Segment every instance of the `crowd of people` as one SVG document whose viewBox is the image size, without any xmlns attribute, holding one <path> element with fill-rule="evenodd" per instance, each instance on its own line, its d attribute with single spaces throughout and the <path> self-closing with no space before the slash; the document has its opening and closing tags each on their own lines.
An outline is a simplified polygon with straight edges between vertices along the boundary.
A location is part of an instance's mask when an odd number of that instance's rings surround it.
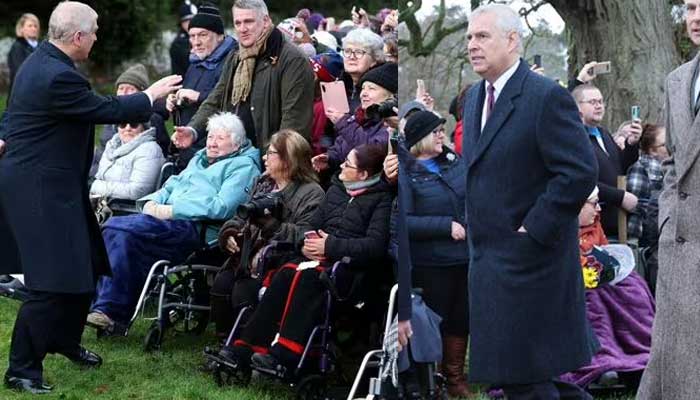
<svg viewBox="0 0 700 400">
<path fill-rule="evenodd" d="M 396 322 L 399 381 L 403 398 L 425 398 L 424 364 L 438 363 L 450 398 L 469 398 L 474 394 L 468 382 L 486 383 L 492 398 L 524 399 L 591 398 L 586 389 L 627 387 L 651 398 L 667 368 L 665 356 L 679 357 L 672 340 L 660 339 L 673 325 L 674 290 L 687 291 L 681 282 L 658 273 L 660 263 L 683 258 L 678 248 L 690 240 L 685 220 L 669 212 L 695 193 L 677 182 L 689 172 L 687 159 L 675 172 L 674 149 L 692 139 L 665 131 L 670 123 L 644 121 L 635 113 L 614 131 L 603 126 L 606 101 L 596 84 L 596 61 L 588 62 L 566 88 L 523 59 L 522 22 L 508 6 L 489 4 L 471 12 L 466 45 L 474 71 L 484 79 L 461 88 L 449 108 L 458 125 L 450 135 L 422 81 L 414 99 L 398 101 L 397 10 L 382 9 L 375 15 L 354 8 L 343 23 L 307 8 L 275 24 L 263 0 L 237 0 L 232 9 L 234 35 L 227 35 L 219 8 L 186 0 L 179 9 L 180 30 L 170 50 L 173 74 L 151 84 L 147 69 L 139 63 L 128 67 L 115 81 L 116 97 L 94 95 L 72 63 L 87 59 L 97 32 L 97 12 L 80 2 L 62 2 L 51 15 L 47 41 L 39 43 L 39 20 L 27 13 L 17 22 L 17 39 L 9 55 L 12 91 L 0 128 L 0 185 L 40 188 L 39 198 L 29 188 L 12 195 L 0 191 L 0 250 L 9 260 L 2 273 L 24 272 L 26 296 L 15 324 L 5 386 L 38 394 L 52 391 L 42 376 L 42 360 L 47 353 L 60 353 L 82 366 L 98 367 L 103 359 L 79 344 L 85 323 L 105 333 L 129 323 L 151 264 L 163 258 L 178 264 L 210 240 L 223 265 L 211 282 L 209 301 L 217 339 L 227 339 L 242 306 L 255 307 L 235 341 L 222 345 L 217 356 L 240 368 L 294 369 L 313 330 L 322 317 L 327 284 L 323 275 L 338 262 L 347 263 L 337 277 L 337 290 L 362 287 L 353 299 L 371 301 L 397 281 L 400 289 Z M 87 194 L 93 197 L 133 201 L 138 213 L 112 217 L 98 228 Z M 292 245 L 276 265 L 263 265 L 266 245 L 281 242 Z M 700 23 L 700 0 L 686 0 L 688 26 Z M 94 124 L 105 124 L 93 160 Z M 59 239 L 49 245 L 38 237 L 37 226 Z M 161 182 L 163 166 L 170 163 L 175 174 Z M 239 209 L 265 201 L 264 212 Z M 371 310 L 358 325 L 380 320 Z M 29 98 L 45 114 L 28 113 Z M 46 329 L 56 329 L 55 338 L 38 337 Z M 673 201 L 666 194 L 670 183 L 676 192 Z M 695 76 L 686 65 L 678 73 Z"/>
<path fill-rule="evenodd" d="M 239 341 L 221 350 L 221 354 L 242 365 L 256 361 L 269 366 L 294 364 L 322 310 L 321 272 L 343 258 L 351 260 L 338 284 L 362 279 L 363 293 L 371 293 L 394 282 L 392 263 L 387 256 L 391 204 L 396 192 L 395 158 L 388 154 L 389 133 L 396 121 L 366 110 L 397 100 L 396 10 L 382 9 L 376 16 L 354 9 L 341 24 L 307 8 L 275 25 L 263 0 L 237 0 L 232 9 L 234 36 L 228 35 L 218 7 L 185 1 L 180 8 L 180 31 L 171 48 L 173 74 L 151 85 L 148 70 L 141 64 L 130 65 L 115 81 L 116 96 L 100 97 L 89 91 L 70 101 L 57 100 L 69 89 L 62 80 L 82 86 L 72 63 L 86 59 L 97 35 L 97 12 L 80 2 L 61 2 L 52 13 L 46 42 L 38 44 L 38 20 L 28 13 L 17 23 L 18 45 L 11 55 L 14 62 L 28 45 L 23 66 L 15 77 L 1 131 L 3 187 L 27 178 L 12 167 L 17 163 L 34 162 L 41 178 L 48 164 L 53 179 L 70 168 L 74 178 L 64 177 L 41 187 L 46 191 L 36 211 L 16 212 L 18 198 L 2 199 L 2 238 L 9 234 L 12 242 L 3 242 L 3 252 L 15 262 L 2 272 L 23 272 L 27 297 L 18 316 L 5 386 L 40 394 L 51 390 L 42 377 L 42 360 L 47 352 L 57 352 L 86 367 L 100 366 L 103 358 L 79 345 L 85 323 L 107 334 L 112 326 L 128 324 L 151 265 L 160 258 L 180 262 L 212 238 L 223 265 L 210 288 L 212 316 L 219 338 L 228 336 L 240 298 L 258 304 Z M 45 105 L 46 118 L 67 116 L 46 145 L 59 141 L 55 160 L 26 150 L 27 126 L 40 124 L 18 116 L 31 89 L 53 97 Z M 26 255 L 34 234 L 18 228 L 23 218 L 37 226 L 53 226 L 51 218 L 62 218 L 62 225 L 75 227 L 70 235 L 60 233 L 62 252 L 44 249 L 51 262 Z M 272 240 L 287 242 L 293 247 L 285 260 L 262 276 L 256 276 L 257 258 L 240 262 L 250 244 L 255 257 Z M 87 193 L 94 198 L 134 201 L 136 213 L 111 217 L 98 228 L 89 214 L 94 212 L 82 197 Z M 90 133 L 80 137 L 85 164 L 65 158 L 76 151 L 62 151 L 76 134 L 70 115 L 76 115 Z M 238 206 L 264 198 L 276 198 L 280 204 L 274 213 L 243 216 Z M 321 84 L 335 82 L 344 87 L 331 104 L 347 103 L 347 109 L 334 109 L 322 93 Z M 57 72 L 44 81 L 47 89 L 36 89 L 36 68 L 48 60 Z M 59 300 L 74 304 L 60 310 L 61 315 L 71 313 L 70 322 L 60 328 L 53 326 L 54 307 Z M 35 333 L 33 324 L 44 324 L 41 329 L 65 332 L 50 340 L 26 340 Z M 91 125 L 105 123 L 92 164 Z M 176 173 L 162 182 L 162 167 L 169 162 Z M 219 232 L 204 231 L 203 222 L 222 225 Z M 55 210 L 47 217 L 48 207 L 73 207 L 72 214 Z M 78 261 L 85 270 L 60 273 Z M 175 131 L 166 132 L 165 121 L 172 119 Z M 53 199 L 50 189 L 66 194 Z M 55 109 L 54 104 L 64 104 L 68 109 Z M 51 264 L 64 267 L 46 269 Z"/>
</svg>

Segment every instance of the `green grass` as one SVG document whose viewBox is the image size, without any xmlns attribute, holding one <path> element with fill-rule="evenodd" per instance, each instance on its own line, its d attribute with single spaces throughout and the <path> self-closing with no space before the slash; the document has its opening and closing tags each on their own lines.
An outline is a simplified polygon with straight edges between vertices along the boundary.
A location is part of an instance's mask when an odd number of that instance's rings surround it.
<svg viewBox="0 0 700 400">
<path fill-rule="evenodd" d="M 268 380 L 254 381 L 249 388 L 219 388 L 210 376 L 197 370 L 203 359 L 202 351 L 205 346 L 215 344 L 212 334 L 198 336 L 181 335 L 176 337 L 166 334 L 162 350 L 151 354 L 143 353 L 142 341 L 148 326 L 147 322 L 139 320 L 128 337 L 96 339 L 93 329 L 87 328 L 83 337 L 83 345 L 103 356 L 105 363 L 101 368 L 94 370 L 80 370 L 62 356 L 49 355 L 44 362 L 44 378 L 55 387 L 53 393 L 39 397 L 47 399 L 76 400 L 80 399 L 177 400 L 181 399 L 194 400 L 274 400 L 290 398 L 291 391 Z M 6 369 L 12 328 L 19 303 L 0 297 L 0 367 L 2 374 Z M 0 397 L 4 400 L 36 399 L 31 395 L 15 393 L 0 387 Z"/>
</svg>

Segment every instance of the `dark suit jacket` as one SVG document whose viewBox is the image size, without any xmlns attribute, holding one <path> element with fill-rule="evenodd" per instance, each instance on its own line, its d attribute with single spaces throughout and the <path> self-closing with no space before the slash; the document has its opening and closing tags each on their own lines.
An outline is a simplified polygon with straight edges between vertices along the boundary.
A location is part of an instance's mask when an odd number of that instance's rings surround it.
<svg viewBox="0 0 700 400">
<path fill-rule="evenodd" d="M 617 218 L 625 191 L 624 189 L 617 189 L 617 176 L 621 175 L 625 175 L 628 168 L 635 163 L 639 156 L 639 145 L 632 146 L 626 145 L 624 152 L 617 146 L 608 130 L 600 126 L 599 128 L 607 153 L 599 145 L 596 138 L 589 136 L 598 164 L 598 176 L 599 198 L 602 203 L 604 203 L 601 207 L 601 221 L 604 231 L 607 236 L 617 236 L 618 232 Z"/>
<path fill-rule="evenodd" d="M 78 72 L 69 57 L 50 43 L 44 41 L 25 62 L 15 80 L 14 91 L 6 114 L 5 129 L 0 132 L 0 137 L 6 141 L 6 154 L 0 158 L 0 251 L 4 258 L 0 264 L 0 273 L 24 273 L 27 286 L 32 290 L 66 293 L 84 293 L 93 291 L 98 274 L 108 274 L 110 270 L 101 234 L 88 200 L 88 172 L 93 157 L 94 137 L 94 124 L 147 120 L 152 112 L 148 96 L 142 93 L 119 97 L 101 97 L 92 92 L 89 82 Z"/>
<path fill-rule="evenodd" d="M 484 82 L 474 85 L 466 95 L 463 154 L 467 169 L 466 209 L 467 213 L 467 235 L 470 247 L 469 293 L 470 309 L 470 379 L 477 382 L 512 384 L 540 382 L 586 365 L 592 356 L 586 322 L 584 290 L 579 262 L 578 233 L 578 213 L 595 184 L 597 170 L 594 156 L 580 120 L 575 102 L 566 90 L 553 81 L 530 71 L 522 59 L 516 72 L 508 81 L 494 106 L 493 113 L 481 132 L 481 115 L 485 97 Z M 522 224 L 528 233 L 516 232 Z"/>
<path fill-rule="evenodd" d="M 7 64 L 10 72 L 8 92 L 8 101 L 11 96 L 13 83 L 20 67 L 26 59 L 35 49 L 28 43 L 26 39 L 18 37 L 12 45 L 7 57 Z"/>
</svg>

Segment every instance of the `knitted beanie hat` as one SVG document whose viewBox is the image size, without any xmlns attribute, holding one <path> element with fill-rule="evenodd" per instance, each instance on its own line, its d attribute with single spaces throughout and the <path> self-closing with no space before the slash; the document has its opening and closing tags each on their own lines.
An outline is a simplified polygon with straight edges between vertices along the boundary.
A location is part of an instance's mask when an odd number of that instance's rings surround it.
<svg viewBox="0 0 700 400">
<path fill-rule="evenodd" d="M 314 56 L 309 59 L 312 67 L 320 82 L 332 82 L 339 78 L 343 71 L 344 66 L 342 57 L 337 52 L 327 52 Z"/>
<path fill-rule="evenodd" d="M 137 88 L 140 92 L 144 90 L 150 86 L 147 69 L 144 65 L 139 63 L 132 66 L 122 73 L 117 79 L 115 83 L 115 87 L 117 87 L 121 84 L 130 84 Z"/>
<path fill-rule="evenodd" d="M 360 81 L 360 88 L 366 82 L 371 82 L 376 84 L 387 90 L 393 94 L 396 94 L 398 89 L 398 65 L 395 63 L 385 63 L 375 67 L 366 72 L 362 77 Z"/>
<path fill-rule="evenodd" d="M 224 28 L 223 21 L 220 14 L 219 9 L 214 6 L 208 5 L 200 7 L 197 14 L 192 19 L 189 25 L 189 29 L 194 28 L 201 28 L 220 34 L 224 34 Z"/>
</svg>

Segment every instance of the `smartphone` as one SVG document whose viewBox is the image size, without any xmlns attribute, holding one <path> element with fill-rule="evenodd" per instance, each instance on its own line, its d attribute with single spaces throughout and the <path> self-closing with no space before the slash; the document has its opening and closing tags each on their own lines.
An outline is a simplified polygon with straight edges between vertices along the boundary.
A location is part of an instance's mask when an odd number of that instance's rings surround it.
<svg viewBox="0 0 700 400">
<path fill-rule="evenodd" d="M 639 105 L 633 105 L 631 108 L 631 116 L 632 120 L 637 121 L 641 121 L 641 110 Z"/>
<path fill-rule="evenodd" d="M 388 154 L 394 154 L 398 148 L 398 131 L 396 130 L 392 130 L 394 131 L 390 133 L 388 144 Z"/>
<path fill-rule="evenodd" d="M 417 79 L 416 82 L 417 86 L 416 91 L 416 99 L 421 100 L 425 94 L 426 93 L 425 84 L 423 80 L 421 79 Z"/>
<path fill-rule="evenodd" d="M 304 232 L 304 237 L 307 239 L 319 239 L 320 237 L 320 236 L 317 231 L 306 231 L 308 232 Z"/>
<path fill-rule="evenodd" d="M 535 66 L 536 64 L 538 68 L 541 68 L 543 66 L 542 63 L 542 59 L 541 55 L 537 54 L 535 55 L 534 56 L 533 63 Z"/>
<path fill-rule="evenodd" d="M 607 74 L 611 72 L 611 63 L 610 61 L 606 61 L 604 62 L 600 62 L 593 66 L 592 69 L 592 73 L 596 75 Z"/>
<path fill-rule="evenodd" d="M 331 107 L 340 112 L 345 113 L 349 113 L 350 111 L 345 86 L 342 81 L 336 81 L 332 82 L 320 82 L 322 100 L 324 107 L 324 111 Z"/>
</svg>

